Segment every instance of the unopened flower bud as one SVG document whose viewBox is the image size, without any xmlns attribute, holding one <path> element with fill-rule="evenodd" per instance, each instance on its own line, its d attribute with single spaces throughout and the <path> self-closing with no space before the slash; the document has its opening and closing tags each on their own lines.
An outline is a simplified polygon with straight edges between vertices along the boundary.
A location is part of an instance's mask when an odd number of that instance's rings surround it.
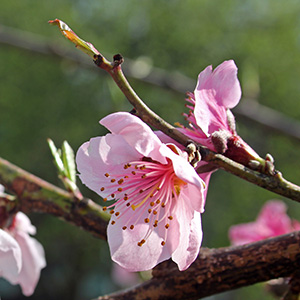
<svg viewBox="0 0 300 300">
<path fill-rule="evenodd" d="M 271 154 L 267 153 L 265 159 L 265 160 L 270 162 L 274 164 L 274 159 Z"/>
<path fill-rule="evenodd" d="M 263 161 L 263 160 L 247 143 L 243 141 L 241 137 L 237 135 L 232 135 L 228 140 L 227 147 L 227 151 L 223 154 L 227 157 L 233 160 L 246 166 L 248 166 L 254 169 L 258 168 L 259 166 Z M 257 163 L 254 162 L 257 161 Z"/>
<path fill-rule="evenodd" d="M 257 170 L 261 167 L 261 163 L 259 161 L 255 160 L 250 160 L 248 164 L 251 169 L 256 170 Z"/>
<path fill-rule="evenodd" d="M 211 135 L 211 140 L 217 152 L 221 154 L 225 153 L 227 150 L 227 146 L 228 140 L 231 136 L 231 135 L 228 131 L 224 130 L 220 130 L 213 132 Z"/>
</svg>

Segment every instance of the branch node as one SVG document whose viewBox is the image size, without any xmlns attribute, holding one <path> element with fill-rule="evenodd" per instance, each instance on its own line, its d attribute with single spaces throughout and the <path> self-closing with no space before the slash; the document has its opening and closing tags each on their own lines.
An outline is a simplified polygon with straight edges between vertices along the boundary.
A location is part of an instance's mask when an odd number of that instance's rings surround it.
<svg viewBox="0 0 300 300">
<path fill-rule="evenodd" d="M 137 111 L 136 108 L 133 108 L 129 113 L 133 115 L 137 115 Z"/>
<path fill-rule="evenodd" d="M 188 154 L 188 159 L 190 163 L 193 167 L 196 167 L 197 163 L 201 160 L 201 156 L 197 146 L 194 142 L 190 141 L 189 142 L 186 147 L 185 150 Z"/>
<path fill-rule="evenodd" d="M 101 66 L 103 62 L 103 56 L 99 54 L 98 55 L 94 55 L 94 62 L 98 67 L 102 67 Z"/>
<path fill-rule="evenodd" d="M 119 66 L 120 65 L 124 62 L 124 59 L 122 55 L 121 54 L 117 54 L 113 56 L 113 66 L 114 68 Z"/>
</svg>

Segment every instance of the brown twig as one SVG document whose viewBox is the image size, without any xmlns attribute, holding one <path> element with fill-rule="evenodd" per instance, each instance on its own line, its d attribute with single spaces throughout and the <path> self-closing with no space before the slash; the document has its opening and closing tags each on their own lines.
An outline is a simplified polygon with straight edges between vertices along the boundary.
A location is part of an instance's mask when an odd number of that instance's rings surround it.
<svg viewBox="0 0 300 300">
<path fill-rule="evenodd" d="M 7 45 L 28 51 L 58 58 L 71 60 L 78 64 L 90 69 L 95 70 L 88 59 L 76 52 L 67 50 L 66 48 L 52 42 L 48 41 L 42 36 L 21 30 L 13 28 L 0 24 L 0 44 Z M 262 125 L 270 130 L 274 130 L 280 133 L 300 141 L 300 122 L 290 118 L 282 113 L 263 105 L 252 99 L 242 99 L 237 107 L 233 109 L 235 114 L 248 119 Z M 127 58 L 124 67 L 124 71 L 128 77 L 136 79 L 142 82 L 182 94 L 193 90 L 195 86 L 195 80 L 183 75 L 179 73 L 171 73 L 156 67 L 151 67 L 149 73 L 143 77 L 137 76 L 134 70 L 134 62 Z"/>
<path fill-rule="evenodd" d="M 276 278 L 281 277 L 288 277 L 299 269 L 300 263 L 300 232 L 296 232 L 270 239 L 257 242 L 246 245 L 216 249 L 208 249 L 202 248 L 198 258 L 187 271 L 180 272 L 172 261 L 163 262 L 152 271 L 153 278 L 143 283 L 128 290 L 96 298 L 99 300 L 138 300 L 165 300 L 200 299 L 208 296 Z"/>
<path fill-rule="evenodd" d="M 299 300 L 300 298 L 300 273 L 298 269 L 291 277 L 289 283 L 289 288 L 288 290 L 283 297 L 282 300 Z"/>
<path fill-rule="evenodd" d="M 282 236 L 243 246 L 214 249 L 202 249 L 198 258 L 189 269 L 183 272 L 178 271 L 177 266 L 170 261 L 161 264 L 153 270 L 153 279 L 125 292 L 121 292 L 111 295 L 101 297 L 97 299 L 172 299 L 196 299 L 259 282 L 282 276 L 286 277 L 290 276 L 298 270 L 300 263 L 300 231 Z M 70 194 L 15 166 L 0 158 L 0 183 L 5 185 L 8 190 L 16 195 L 19 200 L 18 208 L 24 211 L 32 211 L 53 214 L 84 229 L 101 238 L 106 239 L 106 223 L 102 218 L 102 211 L 100 207 L 90 200 L 78 201 Z"/>
<path fill-rule="evenodd" d="M 291 199 L 300 202 L 300 187 L 284 179 L 278 171 L 275 176 L 257 172 L 231 160 L 220 154 L 218 154 L 198 144 L 201 156 L 201 159 L 213 165 L 252 183 L 273 192 Z M 112 77 L 118 86 L 135 109 L 135 114 L 141 118 L 145 122 L 153 126 L 184 146 L 186 146 L 192 141 L 187 137 L 152 111 L 139 97 L 131 87 L 123 73 L 120 64 L 115 65 L 109 62 L 100 55 L 94 59 L 96 65 L 108 72 Z"/>
<path fill-rule="evenodd" d="M 18 201 L 17 205 L 19 210 L 26 212 L 28 211 L 52 214 L 85 230 L 91 233 L 95 236 L 102 239 L 106 239 L 106 229 L 107 223 L 103 219 L 103 212 L 101 207 L 89 199 L 84 199 L 80 201 L 71 194 L 17 167 L 4 159 L 0 158 L 0 184 L 4 185 L 6 189 L 17 197 Z"/>
</svg>

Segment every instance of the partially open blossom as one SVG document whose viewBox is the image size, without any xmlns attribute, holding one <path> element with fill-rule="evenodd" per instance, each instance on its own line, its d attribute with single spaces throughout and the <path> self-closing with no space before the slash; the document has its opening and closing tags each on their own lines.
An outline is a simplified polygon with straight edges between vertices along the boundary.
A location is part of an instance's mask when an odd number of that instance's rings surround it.
<svg viewBox="0 0 300 300">
<path fill-rule="evenodd" d="M 46 266 L 44 251 L 42 245 L 35 239 L 30 236 L 30 234 L 35 234 L 36 230 L 34 226 L 30 222 L 29 218 L 21 212 L 18 212 L 14 217 L 12 224 L 8 228 L 0 229 L 0 276 L 4 278 L 13 284 L 20 284 L 23 294 L 27 296 L 32 295 L 39 279 L 41 269 Z"/>
<path fill-rule="evenodd" d="M 178 265 L 180 270 L 186 269 L 197 257 L 202 239 L 202 235 L 200 214 L 204 209 L 203 193 L 205 189 L 205 185 L 187 160 L 186 154 L 173 144 L 164 144 L 159 139 L 145 123 L 135 116 L 124 112 L 110 114 L 99 122 L 112 132 L 102 137 L 93 138 L 81 146 L 77 153 L 76 160 L 82 182 L 103 197 L 104 201 L 116 200 L 113 204 L 104 208 L 110 210 L 111 218 L 108 227 L 108 238 L 112 259 L 124 268 L 130 271 L 138 271 L 149 270 L 159 263 L 171 257 Z"/>
<path fill-rule="evenodd" d="M 300 230 L 300 222 L 290 219 L 286 213 L 287 208 L 285 204 L 281 201 L 277 200 L 270 200 L 263 206 L 256 220 L 256 221 L 248 223 L 236 225 L 232 226 L 229 231 L 229 238 L 232 244 L 239 245 L 257 241 L 268 238 L 288 233 L 293 231 Z"/>
<path fill-rule="evenodd" d="M 214 71 L 210 65 L 199 74 L 198 81 L 194 93 L 188 93 L 187 101 L 191 104 L 186 106 L 190 109 L 189 113 L 185 116 L 189 122 L 190 128 L 182 128 L 183 132 L 192 139 L 214 151 L 221 153 L 230 158 L 247 166 L 250 160 L 261 160 L 257 153 L 237 135 L 235 125 L 235 120 L 233 115 L 230 110 L 237 105 L 241 97 L 241 89 L 239 81 L 237 77 L 237 68 L 233 60 L 222 62 Z"/>
</svg>

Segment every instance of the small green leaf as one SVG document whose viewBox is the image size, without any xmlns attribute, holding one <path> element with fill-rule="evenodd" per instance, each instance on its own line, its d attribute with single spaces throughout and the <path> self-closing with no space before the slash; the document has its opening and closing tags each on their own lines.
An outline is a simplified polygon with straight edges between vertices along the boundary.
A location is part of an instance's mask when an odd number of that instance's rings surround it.
<svg viewBox="0 0 300 300">
<path fill-rule="evenodd" d="M 61 153 L 60 149 L 57 149 L 54 143 L 51 139 L 47 139 L 48 144 L 51 151 L 52 155 L 54 159 L 54 162 L 57 168 L 60 175 L 64 175 L 65 171 L 64 165 L 62 160 L 61 157 Z"/>
<path fill-rule="evenodd" d="M 62 147 L 62 159 L 65 171 L 65 175 L 69 178 L 71 182 L 75 183 L 76 181 L 76 170 L 75 161 L 74 152 L 70 145 L 69 145 L 67 141 L 64 141 Z"/>
<path fill-rule="evenodd" d="M 56 20 L 52 20 L 48 21 L 48 23 L 53 25 L 57 25 L 64 36 L 68 38 L 69 40 L 75 44 L 75 46 L 93 58 L 101 53 L 92 45 L 92 44 L 83 40 L 76 35 L 67 24 L 62 21 L 58 19 L 54 19 Z"/>
</svg>

